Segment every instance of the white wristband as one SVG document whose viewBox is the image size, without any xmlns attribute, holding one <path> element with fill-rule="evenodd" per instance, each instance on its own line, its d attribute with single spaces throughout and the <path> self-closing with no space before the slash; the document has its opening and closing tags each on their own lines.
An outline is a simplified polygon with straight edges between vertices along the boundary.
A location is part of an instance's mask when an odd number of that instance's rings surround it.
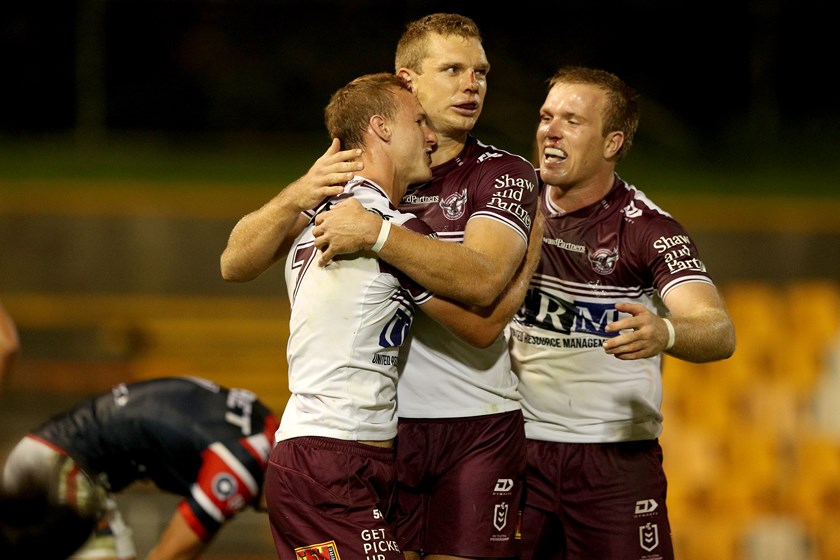
<svg viewBox="0 0 840 560">
<path fill-rule="evenodd" d="M 668 332 L 669 336 L 668 341 L 665 347 L 666 351 L 671 349 L 674 345 L 675 341 L 675 330 L 673 325 L 669 319 L 665 318 L 662 320 L 665 322 Z"/>
<path fill-rule="evenodd" d="M 383 219 L 379 233 L 376 241 L 372 247 L 371 250 L 376 253 L 380 253 L 379 252 L 387 241 L 390 231 L 391 227 L 391 223 L 389 220 Z"/>
</svg>

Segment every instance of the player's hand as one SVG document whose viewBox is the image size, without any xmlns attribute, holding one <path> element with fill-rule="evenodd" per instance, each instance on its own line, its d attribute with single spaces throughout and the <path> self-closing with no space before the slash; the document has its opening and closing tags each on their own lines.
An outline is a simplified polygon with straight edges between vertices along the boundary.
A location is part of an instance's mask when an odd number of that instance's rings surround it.
<svg viewBox="0 0 840 560">
<path fill-rule="evenodd" d="M 315 245 L 322 253 L 319 263 L 320 266 L 325 266 L 339 255 L 348 254 L 370 249 L 376 241 L 382 221 L 381 216 L 366 210 L 355 198 L 350 198 L 332 206 L 328 211 L 319 213 L 315 218 L 315 226 L 312 231 L 315 238 Z"/>
<path fill-rule="evenodd" d="M 363 162 L 351 161 L 361 155 L 361 150 L 357 149 L 345 150 L 340 150 L 340 143 L 339 139 L 333 139 L 331 144 L 325 153 L 319 157 L 305 175 L 286 187 L 290 200 L 294 200 L 300 211 L 312 209 L 322 202 L 325 198 L 339 194 L 343 192 L 344 184 L 354 177 L 355 172 L 361 171 L 364 167 Z"/>
<path fill-rule="evenodd" d="M 668 341 L 668 331 L 663 319 L 640 304 L 618 303 L 615 307 L 618 311 L 632 315 L 608 324 L 605 328 L 607 332 L 620 332 L 621 334 L 605 341 L 603 347 L 607 353 L 623 360 L 631 360 L 652 357 L 664 351 Z"/>
</svg>

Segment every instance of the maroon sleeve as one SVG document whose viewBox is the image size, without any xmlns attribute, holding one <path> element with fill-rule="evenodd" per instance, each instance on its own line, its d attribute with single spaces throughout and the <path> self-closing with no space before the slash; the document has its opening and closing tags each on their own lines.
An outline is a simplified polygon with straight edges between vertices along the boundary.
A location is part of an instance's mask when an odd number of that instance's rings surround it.
<svg viewBox="0 0 840 560">
<path fill-rule="evenodd" d="M 682 225 L 672 218 L 663 215 L 651 220 L 644 229 L 644 234 L 640 240 L 642 256 L 653 276 L 653 283 L 662 298 L 675 286 L 688 282 L 699 282 L 713 283 L 699 255 L 699 249 Z"/>
<path fill-rule="evenodd" d="M 518 232 L 526 243 L 536 211 L 538 198 L 538 181 L 534 167 L 521 157 L 506 153 L 496 153 L 496 156 L 480 163 L 481 173 L 479 184 L 471 191 L 473 212 L 471 218 L 477 216 L 490 217 L 506 224 Z"/>
</svg>

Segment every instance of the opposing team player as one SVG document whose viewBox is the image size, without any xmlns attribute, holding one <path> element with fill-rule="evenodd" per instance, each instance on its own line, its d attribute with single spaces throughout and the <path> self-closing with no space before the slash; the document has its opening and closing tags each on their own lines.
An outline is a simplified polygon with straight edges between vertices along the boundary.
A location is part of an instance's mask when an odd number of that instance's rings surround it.
<svg viewBox="0 0 840 560">
<path fill-rule="evenodd" d="M 205 379 L 173 376 L 117 385 L 110 392 L 85 400 L 70 410 L 53 417 L 25 436 L 10 453 L 3 471 L 3 492 L 17 504 L 45 504 L 43 516 L 22 520 L 32 525 L 12 527 L 21 539 L 10 544 L 15 557 L 26 557 L 27 551 L 35 551 L 31 557 L 53 558 L 75 538 L 82 546 L 73 558 L 114 558 L 125 560 L 137 557 L 131 529 L 125 525 L 113 496 L 136 481 L 149 480 L 163 491 L 184 497 L 147 559 L 152 560 L 196 559 L 229 518 L 248 507 L 264 511 L 263 483 L 266 464 L 279 420 L 250 390 L 222 387 Z M 66 516 L 54 512 L 69 509 L 77 514 L 75 525 L 83 534 L 67 535 Z M 93 535 L 85 534 L 85 518 L 97 521 Z"/>
</svg>

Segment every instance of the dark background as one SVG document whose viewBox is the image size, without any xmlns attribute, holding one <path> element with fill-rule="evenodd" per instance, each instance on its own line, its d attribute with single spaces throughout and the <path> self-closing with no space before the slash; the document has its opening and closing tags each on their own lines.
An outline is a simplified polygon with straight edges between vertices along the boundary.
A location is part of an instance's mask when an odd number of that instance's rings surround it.
<svg viewBox="0 0 840 560">
<path fill-rule="evenodd" d="M 597 65 L 619 74 L 642 93 L 642 123 L 638 144 L 666 156 L 735 161 L 803 157 L 819 160 L 836 150 L 840 120 L 834 74 L 837 66 L 836 20 L 829 15 L 828 2 L 783 0 L 686 3 L 645 0 L 589 2 L 510 2 L 494 7 L 489 2 L 274 0 L 32 0 L 7 3 L 3 8 L 0 47 L 4 85 L 0 90 L 0 140 L 13 141 L 38 136 L 72 133 L 75 141 L 98 147 L 118 136 L 150 136 L 178 144 L 267 145 L 312 138 L 323 142 L 322 109 L 332 91 L 359 74 L 393 69 L 393 50 L 406 22 L 428 12 L 449 11 L 470 15 L 481 27 L 492 68 L 487 104 L 477 131 L 485 139 L 520 152 L 528 151 L 547 79 L 560 64 Z"/>
</svg>

